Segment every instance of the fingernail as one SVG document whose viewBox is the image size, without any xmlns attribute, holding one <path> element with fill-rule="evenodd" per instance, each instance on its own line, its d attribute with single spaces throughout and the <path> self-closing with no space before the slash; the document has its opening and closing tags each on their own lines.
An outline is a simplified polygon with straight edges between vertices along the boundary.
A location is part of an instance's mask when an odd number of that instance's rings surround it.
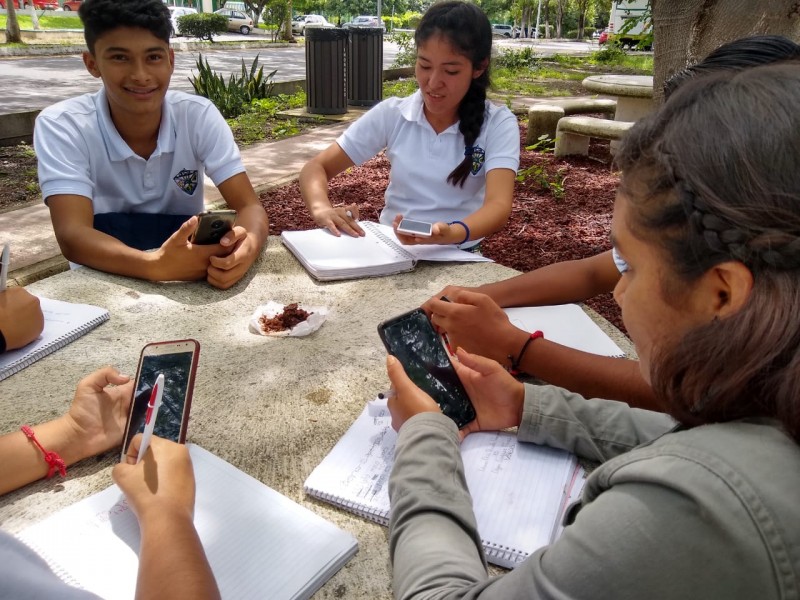
<svg viewBox="0 0 800 600">
<path fill-rule="evenodd" d="M 396 358 L 392 355 L 387 355 L 387 366 L 390 366 L 395 364 L 396 360 Z"/>
</svg>

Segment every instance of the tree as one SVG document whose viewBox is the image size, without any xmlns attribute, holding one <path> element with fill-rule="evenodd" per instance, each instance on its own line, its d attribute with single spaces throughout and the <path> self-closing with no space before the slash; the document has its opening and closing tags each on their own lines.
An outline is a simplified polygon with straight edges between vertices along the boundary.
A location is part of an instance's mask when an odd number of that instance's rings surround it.
<svg viewBox="0 0 800 600">
<path fill-rule="evenodd" d="M 8 0 L 6 3 L 7 18 L 6 25 L 6 43 L 22 43 L 21 33 L 17 19 L 14 0 Z"/>
<path fill-rule="evenodd" d="M 746 36 L 758 34 L 783 35 L 796 41 L 800 40 L 800 8 L 796 0 L 771 0 L 767 2 L 755 2 L 751 0 L 705 0 L 701 2 L 686 2 L 682 0 L 650 0 L 654 27 L 654 91 L 657 103 L 663 99 L 663 82 L 676 72 L 700 60 L 722 44 Z"/>
<path fill-rule="evenodd" d="M 254 23 L 254 27 L 257 27 L 263 11 L 268 4 L 272 4 L 271 0 L 244 0 L 245 7 L 251 14 Z M 286 6 L 285 2 L 281 2 L 284 8 Z"/>
</svg>

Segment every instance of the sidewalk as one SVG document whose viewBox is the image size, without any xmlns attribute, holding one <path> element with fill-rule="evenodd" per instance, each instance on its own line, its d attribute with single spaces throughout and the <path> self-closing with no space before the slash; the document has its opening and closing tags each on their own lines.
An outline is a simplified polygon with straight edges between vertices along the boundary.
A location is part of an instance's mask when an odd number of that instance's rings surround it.
<svg viewBox="0 0 800 600">
<path fill-rule="evenodd" d="M 0 230 L 4 241 L 11 244 L 9 285 L 24 285 L 68 269 L 68 263 L 61 253 L 56 241 L 47 207 L 42 203 L 36 205 L 0 213 Z M 295 178 L 304 164 L 336 139 L 352 120 L 363 112 L 352 108 L 342 117 L 343 122 L 315 128 L 307 133 L 278 141 L 255 144 L 242 149 L 241 155 L 251 181 L 257 193 Z M 204 184 L 206 207 L 214 207 L 223 202 L 219 192 L 207 177 Z"/>
</svg>

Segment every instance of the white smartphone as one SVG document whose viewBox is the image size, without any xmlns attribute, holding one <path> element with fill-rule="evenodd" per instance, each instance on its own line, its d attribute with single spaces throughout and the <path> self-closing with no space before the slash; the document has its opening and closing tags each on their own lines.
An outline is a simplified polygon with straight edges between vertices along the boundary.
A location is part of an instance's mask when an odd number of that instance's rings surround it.
<svg viewBox="0 0 800 600">
<path fill-rule="evenodd" d="M 161 406 L 157 414 L 153 434 L 180 443 L 185 443 L 197 364 L 199 357 L 199 342 L 192 339 L 179 340 L 159 342 L 147 344 L 142 350 L 136 375 L 133 395 L 122 447 L 121 460 L 125 459 L 130 442 L 136 434 L 143 431 L 148 403 L 153 386 L 159 374 L 163 374 L 165 379 Z"/>
<path fill-rule="evenodd" d="M 420 237 L 430 237 L 432 234 L 432 224 L 425 222 L 403 218 L 397 228 L 397 232 Z"/>
</svg>

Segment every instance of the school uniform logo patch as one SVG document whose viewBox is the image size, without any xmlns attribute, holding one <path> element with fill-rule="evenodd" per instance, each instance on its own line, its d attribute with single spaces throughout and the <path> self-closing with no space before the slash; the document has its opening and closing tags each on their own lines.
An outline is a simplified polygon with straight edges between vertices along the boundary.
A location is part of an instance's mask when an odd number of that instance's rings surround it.
<svg viewBox="0 0 800 600">
<path fill-rule="evenodd" d="M 485 150 L 478 146 L 474 146 L 472 154 L 472 158 L 471 173 L 476 176 L 480 171 L 485 161 Z"/>
<path fill-rule="evenodd" d="M 198 171 L 194 170 L 182 169 L 173 179 L 178 187 L 188 195 L 192 195 L 196 189 L 198 184 Z"/>
</svg>

